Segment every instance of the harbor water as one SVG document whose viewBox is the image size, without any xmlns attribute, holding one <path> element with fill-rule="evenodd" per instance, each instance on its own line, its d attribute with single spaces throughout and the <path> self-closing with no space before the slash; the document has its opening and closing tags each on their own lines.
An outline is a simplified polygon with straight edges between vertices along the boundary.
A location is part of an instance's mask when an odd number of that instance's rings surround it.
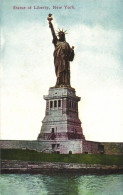
<svg viewBox="0 0 123 195">
<path fill-rule="evenodd" d="M 52 174 L 47 175 L 39 174 L 34 175 L 26 174 L 1 174 L 0 177 L 0 195 L 123 195 L 123 175 L 118 174 L 112 175 L 89 175 L 69 174 Z"/>
</svg>

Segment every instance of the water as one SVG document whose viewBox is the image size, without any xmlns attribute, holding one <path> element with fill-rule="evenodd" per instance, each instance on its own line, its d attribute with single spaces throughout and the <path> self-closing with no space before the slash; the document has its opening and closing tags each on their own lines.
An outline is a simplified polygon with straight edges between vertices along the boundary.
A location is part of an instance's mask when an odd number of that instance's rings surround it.
<svg viewBox="0 0 123 195">
<path fill-rule="evenodd" d="M 104 175 L 100 176 L 92 175 L 69 175 L 71 174 L 66 175 L 62 174 L 52 175 L 45 175 L 39 174 L 35 175 L 25 174 L 3 174 L 1 175 L 0 176 L 0 195 L 123 195 L 123 175 Z"/>
</svg>

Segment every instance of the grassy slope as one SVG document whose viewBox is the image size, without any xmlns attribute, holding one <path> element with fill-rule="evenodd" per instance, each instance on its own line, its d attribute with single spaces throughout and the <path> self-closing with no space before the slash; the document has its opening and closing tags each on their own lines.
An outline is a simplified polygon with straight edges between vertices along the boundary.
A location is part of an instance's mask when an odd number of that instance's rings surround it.
<svg viewBox="0 0 123 195">
<path fill-rule="evenodd" d="M 96 154 L 59 154 L 53 153 L 51 154 L 41 153 L 34 151 L 29 150 L 13 149 L 2 149 L 1 152 L 1 159 L 12 160 L 32 161 L 50 162 L 57 162 L 74 163 L 92 164 L 96 164 L 113 165 L 123 165 L 123 155 L 114 155 Z"/>
</svg>

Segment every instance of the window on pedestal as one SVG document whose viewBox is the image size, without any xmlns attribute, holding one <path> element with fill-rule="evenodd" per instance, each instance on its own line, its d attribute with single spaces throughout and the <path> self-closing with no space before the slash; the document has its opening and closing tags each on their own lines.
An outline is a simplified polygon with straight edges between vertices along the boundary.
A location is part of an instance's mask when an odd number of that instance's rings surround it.
<svg viewBox="0 0 123 195">
<path fill-rule="evenodd" d="M 52 133 L 54 133 L 54 128 L 52 128 Z"/>
<path fill-rule="evenodd" d="M 71 109 L 71 101 L 69 99 L 69 106 Z"/>
<path fill-rule="evenodd" d="M 57 144 L 52 144 L 52 149 L 54 150 L 56 145 Z"/>
<path fill-rule="evenodd" d="M 72 101 L 72 109 L 74 107 L 74 103 Z"/>
<path fill-rule="evenodd" d="M 73 102 L 73 110 L 75 107 L 75 102 Z"/>
<path fill-rule="evenodd" d="M 53 108 L 53 101 L 50 101 L 50 108 Z"/>
<path fill-rule="evenodd" d="M 61 107 L 61 100 L 58 100 L 58 107 Z"/>
<path fill-rule="evenodd" d="M 60 144 L 57 144 L 57 149 L 61 148 L 60 147 Z"/>
<path fill-rule="evenodd" d="M 54 103 L 54 107 L 57 107 L 57 101 L 55 99 Z"/>
<path fill-rule="evenodd" d="M 69 100 L 69 105 L 70 109 L 72 106 L 72 102 L 73 101 Z"/>
</svg>

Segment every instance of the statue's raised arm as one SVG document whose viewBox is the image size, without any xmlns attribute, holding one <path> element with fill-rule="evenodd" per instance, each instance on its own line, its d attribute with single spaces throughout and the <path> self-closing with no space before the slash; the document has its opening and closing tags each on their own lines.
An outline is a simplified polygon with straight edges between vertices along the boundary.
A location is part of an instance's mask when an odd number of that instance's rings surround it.
<svg viewBox="0 0 123 195">
<path fill-rule="evenodd" d="M 53 38 L 53 42 L 56 42 L 57 38 L 56 33 L 55 35 L 55 31 L 53 25 L 51 21 L 53 20 L 52 15 L 53 14 L 49 14 L 47 19 L 49 22 L 49 27 L 51 30 L 51 31 Z"/>
<path fill-rule="evenodd" d="M 53 14 L 49 14 L 47 20 L 48 18 L 49 23 L 49 27 L 50 27 L 53 38 L 53 43 L 55 47 L 54 54 L 54 59 L 55 71 L 57 78 L 56 86 L 54 87 L 70 87 L 70 61 L 73 61 L 74 57 L 74 47 L 71 48 L 67 42 L 66 41 L 65 37 L 66 31 L 60 30 L 59 29 L 58 35 L 58 39 L 57 37 L 54 30 L 53 25 L 51 21 L 53 20 L 52 15 Z"/>
</svg>

